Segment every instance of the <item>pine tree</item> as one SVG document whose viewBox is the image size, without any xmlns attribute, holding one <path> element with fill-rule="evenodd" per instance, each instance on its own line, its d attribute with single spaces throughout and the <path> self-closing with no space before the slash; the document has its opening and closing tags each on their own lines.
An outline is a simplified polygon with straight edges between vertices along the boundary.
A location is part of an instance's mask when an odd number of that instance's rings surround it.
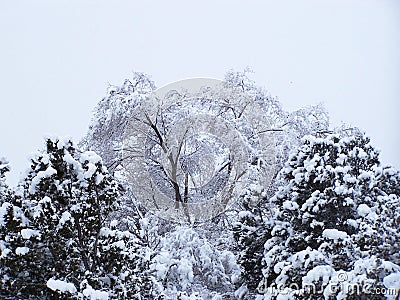
<svg viewBox="0 0 400 300">
<path fill-rule="evenodd" d="M 261 266 L 264 253 L 264 244 L 272 236 L 268 234 L 271 225 L 270 220 L 264 218 L 261 210 L 259 206 L 253 207 L 250 204 L 251 193 L 248 193 L 243 200 L 244 211 L 239 212 L 238 219 L 234 224 L 233 229 L 233 235 L 235 240 L 238 262 L 242 268 L 242 274 L 240 284 L 246 283 L 246 288 L 254 292 L 259 283 L 263 278 Z"/>
<path fill-rule="evenodd" d="M 31 169 L 28 173 L 23 186 L 24 193 L 22 199 L 18 198 L 13 207 L 9 205 L 3 209 L 4 231 L 7 249 L 2 250 L 2 255 L 4 267 L 3 275 L 4 289 L 17 296 L 44 299 L 55 297 L 64 298 L 89 298 L 94 295 L 102 295 L 102 297 L 140 299 L 152 294 L 152 279 L 149 269 L 148 254 L 138 232 L 117 229 L 118 222 L 112 221 L 110 214 L 120 208 L 118 185 L 108 173 L 99 156 L 91 151 L 82 152 L 74 147 L 71 141 L 62 141 L 55 139 L 47 139 L 45 150 L 32 159 Z M 16 218 L 16 214 L 22 217 Z"/>
<path fill-rule="evenodd" d="M 5 177 L 6 173 L 10 171 L 10 169 L 8 165 L 8 161 L 4 158 L 0 158 L 0 205 L 6 197 L 9 191 L 9 189 L 5 181 Z"/>
<path fill-rule="evenodd" d="M 399 273 L 398 256 L 399 251 L 398 236 L 399 212 L 398 191 L 399 173 L 392 168 L 380 166 L 378 151 L 372 147 L 368 138 L 363 135 L 344 137 L 337 135 L 330 135 L 325 138 L 305 137 L 300 147 L 289 159 L 279 174 L 280 188 L 271 200 L 275 208 L 275 214 L 271 222 L 266 222 L 252 212 L 242 213 L 250 227 L 238 231 L 241 236 L 246 232 L 263 232 L 259 239 L 263 243 L 263 257 L 261 263 L 255 265 L 252 261 L 259 259 L 259 249 L 249 237 L 249 243 L 242 244 L 242 251 L 252 258 L 241 261 L 243 267 L 249 271 L 254 268 L 253 274 L 262 274 L 263 280 L 258 280 L 256 289 L 251 278 L 245 276 L 250 292 L 262 293 L 257 299 L 274 299 L 279 296 L 289 295 L 294 299 L 325 299 L 337 297 L 361 299 L 370 295 L 364 291 L 354 294 L 349 293 L 345 287 L 351 284 L 360 287 L 367 284 L 372 288 L 389 288 L 389 279 Z M 337 286 L 339 273 L 345 274 L 346 281 L 341 286 Z M 247 222 L 240 222 L 241 227 Z"/>
<path fill-rule="evenodd" d="M 280 175 L 287 184 L 280 189 L 272 200 L 276 207 L 275 224 L 270 232 L 272 236 L 265 245 L 263 274 L 265 278 L 263 282 L 267 287 L 276 286 L 284 287 L 300 298 L 314 299 L 343 294 L 343 290 L 334 292 L 330 289 L 339 271 L 345 272 L 350 280 L 355 273 L 360 271 L 361 266 L 365 268 L 365 275 L 373 287 L 382 287 L 384 278 L 394 272 L 398 271 L 400 267 L 392 262 L 381 260 L 394 258 L 379 250 L 381 242 L 389 237 L 394 224 L 383 226 L 387 217 L 383 215 L 388 203 L 377 194 L 382 193 L 382 183 L 386 192 L 386 197 L 398 198 L 393 192 L 397 191 L 398 174 L 392 173 L 389 180 L 378 173 L 390 174 L 380 167 L 378 153 L 365 136 L 356 136 L 349 138 L 341 138 L 335 134 L 324 138 L 306 137 L 300 149 L 288 160 Z M 305 284 L 313 284 L 316 290 L 322 289 L 325 294 L 319 294 L 314 290 L 303 289 Z M 376 276 L 367 272 L 368 268 L 381 269 L 380 275 Z M 389 247 L 391 252 L 399 252 L 399 247 L 393 244 Z M 266 299 L 274 295 L 269 291 L 265 295 Z M 358 299 L 367 295 L 351 295 Z M 351 284 L 366 284 L 357 280 Z M 382 228 L 379 237 L 378 231 L 373 228 Z M 381 213 L 382 219 L 376 217 Z M 293 286 L 299 287 L 297 291 Z M 354 267 L 358 264 L 359 268 Z"/>
<path fill-rule="evenodd" d="M 20 260 L 20 256 L 25 254 L 28 249 L 26 246 L 26 239 L 33 233 L 26 229 L 28 222 L 21 208 L 22 205 L 21 198 L 14 193 L 7 185 L 5 181 L 5 175 L 9 170 L 8 162 L 4 159 L 0 159 L 0 164 L 0 249 L 0 295 L 5 296 L 18 296 L 18 289 L 23 289 L 22 281 L 26 274 L 25 264 Z"/>
</svg>

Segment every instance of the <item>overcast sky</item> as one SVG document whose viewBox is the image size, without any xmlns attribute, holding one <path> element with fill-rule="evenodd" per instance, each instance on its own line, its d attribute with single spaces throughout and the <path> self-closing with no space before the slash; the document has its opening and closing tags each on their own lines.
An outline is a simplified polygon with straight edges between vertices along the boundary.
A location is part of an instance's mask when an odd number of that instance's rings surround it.
<svg viewBox="0 0 400 300">
<path fill-rule="evenodd" d="M 333 125 L 338 125 L 342 121 L 361 127 L 371 136 L 374 144 L 381 150 L 383 161 L 400 168 L 400 119 L 400 2 L 395 0 L 267 1 L 86 1 L 79 0 L 57 1 L 14 1 L 0 1 L 0 155 L 8 158 L 13 170 L 8 180 L 15 185 L 20 172 L 29 167 L 28 155 L 43 146 L 43 138 L 46 134 L 71 136 L 76 142 L 85 134 L 95 105 L 105 94 L 108 84 L 120 84 L 135 71 L 141 71 L 151 75 L 157 86 L 188 77 L 210 77 L 222 79 L 228 69 L 242 70 L 249 65 L 255 72 L 253 79 L 281 101 L 285 109 L 292 110 L 323 101 L 330 113 Z"/>
</svg>

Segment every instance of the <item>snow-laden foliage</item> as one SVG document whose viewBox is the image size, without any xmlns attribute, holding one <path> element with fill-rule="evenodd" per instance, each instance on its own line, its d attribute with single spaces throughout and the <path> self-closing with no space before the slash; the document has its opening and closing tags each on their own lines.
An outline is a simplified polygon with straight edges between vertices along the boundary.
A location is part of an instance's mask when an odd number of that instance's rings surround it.
<svg viewBox="0 0 400 300">
<path fill-rule="evenodd" d="M 230 71 L 225 75 L 225 80 L 243 89 L 254 101 L 258 103 L 265 112 L 265 116 L 270 123 L 271 129 L 274 133 L 276 144 L 276 169 L 278 172 L 288 158 L 290 151 L 298 147 L 300 143 L 300 139 L 306 135 L 316 135 L 323 134 L 329 131 L 329 115 L 321 103 L 317 105 L 304 108 L 291 112 L 284 111 L 282 106 L 276 97 L 272 97 L 264 88 L 257 86 L 255 82 L 250 79 L 249 75 L 252 71 L 247 68 L 242 72 Z"/>
<path fill-rule="evenodd" d="M 152 268 L 156 273 L 156 277 L 162 284 L 164 289 L 164 293 L 167 299 L 175 299 L 179 293 L 185 292 L 189 295 L 196 294 L 203 299 L 222 299 L 233 297 L 234 290 L 234 285 L 238 280 L 240 273 L 234 254 L 230 251 L 225 249 L 219 249 L 208 240 L 200 236 L 193 228 L 181 226 L 177 228 L 172 232 L 166 234 L 160 241 L 160 248 L 153 261 Z"/>
<path fill-rule="evenodd" d="M 46 299 L 59 295 L 60 297 L 97 299 L 95 295 L 100 295 L 101 299 L 125 297 L 131 299 L 142 299 L 152 292 L 151 276 L 147 273 L 149 256 L 146 252 L 139 235 L 129 230 L 122 231 L 117 228 L 118 221 L 110 221 L 109 214 L 119 208 L 117 184 L 109 174 L 100 157 L 92 151 L 81 152 L 74 147 L 71 141 L 66 141 L 47 139 L 46 149 L 32 158 L 31 168 L 27 174 L 23 187 L 24 193 L 22 201 L 4 202 L 0 214 L 2 230 L 1 243 L 1 290 L 10 296 L 25 297 L 33 297 Z"/>
<path fill-rule="evenodd" d="M 251 208 L 245 204 L 247 210 L 239 212 L 238 220 L 234 225 L 233 230 L 238 252 L 237 256 L 238 262 L 242 268 L 241 281 L 239 286 L 244 283 L 243 290 L 255 290 L 263 277 L 261 266 L 263 258 L 264 248 L 264 244 L 271 236 L 268 231 L 270 229 L 267 222 L 264 223 L 263 218 L 258 208 Z"/>
<path fill-rule="evenodd" d="M 24 230 L 28 222 L 21 208 L 21 200 L 7 185 L 5 181 L 5 175 L 9 170 L 8 162 L 3 157 L 0 161 L 0 296 L 7 295 L 9 294 L 5 283 L 10 280 L 9 274 L 15 273 L 12 265 L 11 267 L 4 262 L 11 257 L 17 257 L 26 254 L 29 249 L 24 246 L 24 239 L 36 233 L 28 231 L 25 230 L 22 235 L 20 230 Z M 21 267 L 21 263 L 17 259 L 16 264 L 16 268 Z M 12 249 L 10 246 L 11 244 L 15 245 Z"/>
<path fill-rule="evenodd" d="M 9 193 L 10 192 L 8 187 L 5 181 L 5 177 L 6 173 L 10 171 L 10 168 L 8 162 L 5 158 L 1 158 L 0 156 L 0 205 Z"/>
<path fill-rule="evenodd" d="M 378 151 L 370 145 L 369 139 L 362 135 L 342 138 L 336 134 L 323 138 L 307 137 L 302 140 L 302 146 L 291 156 L 279 175 L 282 186 L 271 200 L 275 207 L 274 219 L 266 221 L 250 212 L 243 213 L 238 224 L 239 232 L 244 232 L 248 235 L 239 235 L 243 240 L 243 236 L 252 242 L 243 246 L 239 259 L 249 274 L 252 267 L 258 268 L 257 275 L 261 272 L 263 277 L 255 288 L 254 282 L 248 281 L 247 284 L 253 293 L 260 293 L 259 299 L 360 299 L 373 295 L 376 290 L 389 287 L 399 270 L 400 237 L 398 228 L 400 224 L 399 187 L 399 172 L 389 167 L 382 167 L 379 162 Z M 254 245 L 251 238 L 252 233 L 262 235 L 258 238 L 264 245 L 262 258 L 260 263 L 260 244 Z M 348 291 L 348 286 L 356 286 L 361 288 L 368 286 L 370 290 L 354 292 Z M 246 229 L 241 231 L 239 225 Z"/>
<path fill-rule="evenodd" d="M 134 73 L 131 79 L 126 79 L 122 86 L 109 86 L 106 96 L 99 102 L 95 109 L 93 118 L 87 135 L 81 144 L 83 148 L 96 151 L 103 159 L 105 164 L 111 173 L 117 168 L 120 163 L 123 136 L 127 122 L 133 111 L 141 101 L 148 97 L 155 88 L 154 83 L 150 80 L 148 76 L 142 73 Z"/>
</svg>

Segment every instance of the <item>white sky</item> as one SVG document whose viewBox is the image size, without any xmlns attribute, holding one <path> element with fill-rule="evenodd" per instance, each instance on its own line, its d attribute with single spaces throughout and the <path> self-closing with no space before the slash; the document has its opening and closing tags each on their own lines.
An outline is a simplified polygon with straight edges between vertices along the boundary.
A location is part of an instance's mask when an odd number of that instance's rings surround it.
<svg viewBox="0 0 400 300">
<path fill-rule="evenodd" d="M 249 65 L 255 72 L 253 78 L 258 84 L 266 87 L 273 96 L 277 96 L 287 111 L 323 101 L 329 111 L 334 125 L 344 121 L 363 128 L 372 138 L 373 142 L 382 152 L 383 162 L 392 164 L 399 168 L 400 126 L 400 2 L 395 0 L 267 1 L 90 1 L 75 0 L 55 1 L 14 1 L 0 1 L 0 155 L 8 158 L 13 169 L 8 180 L 15 185 L 20 172 L 29 167 L 29 154 L 44 146 L 43 138 L 46 134 L 68 136 L 78 141 L 86 132 L 94 106 L 104 96 L 108 83 L 119 85 L 135 71 L 142 71 L 150 75 L 158 86 L 177 80 L 194 76 L 222 78 L 228 69 L 242 70 Z"/>
</svg>

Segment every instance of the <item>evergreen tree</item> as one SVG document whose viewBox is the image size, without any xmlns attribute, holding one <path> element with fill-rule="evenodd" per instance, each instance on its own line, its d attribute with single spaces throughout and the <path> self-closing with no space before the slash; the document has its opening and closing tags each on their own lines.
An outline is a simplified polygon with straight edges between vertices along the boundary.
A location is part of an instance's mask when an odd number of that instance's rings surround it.
<svg viewBox="0 0 400 300">
<path fill-rule="evenodd" d="M 9 191 L 9 189 L 5 181 L 5 175 L 10 169 L 8 165 L 8 161 L 4 158 L 0 158 L 0 202 L 1 204 L 6 197 Z"/>
<path fill-rule="evenodd" d="M 25 266 L 20 257 L 27 253 L 26 240 L 34 233 L 26 229 L 28 222 L 21 208 L 22 203 L 21 198 L 14 193 L 7 185 L 5 181 L 5 175 L 9 170 L 8 162 L 4 159 L 0 159 L 0 164 L 0 249 L 0 296 L 18 296 L 16 291 L 23 288 L 22 281 L 26 274 Z"/>
<path fill-rule="evenodd" d="M 398 202 L 398 191 L 399 173 L 391 168 L 381 168 L 378 153 L 369 143 L 369 139 L 362 135 L 342 138 L 337 135 L 331 135 L 325 138 L 305 137 L 301 147 L 291 156 L 279 175 L 282 185 L 271 201 L 275 206 L 275 215 L 271 222 L 256 222 L 255 228 L 260 232 L 264 232 L 260 240 L 265 241 L 263 258 L 254 273 L 262 272 L 263 276 L 256 289 L 251 291 L 261 293 L 259 299 L 274 299 L 278 297 L 290 297 L 294 299 L 325 299 L 338 297 L 345 299 L 362 299 L 370 294 L 364 290 L 352 294 L 345 288 L 349 285 L 365 286 L 367 284 L 372 288 L 389 288 L 389 279 L 399 273 L 398 256 L 399 251 L 398 236 L 399 213 Z M 247 253 L 255 252 L 255 259 L 259 252 L 251 246 L 242 246 Z M 254 287 L 251 282 L 247 282 L 249 287 Z M 338 278 L 343 281 L 338 286 Z"/>
<path fill-rule="evenodd" d="M 243 200 L 244 210 L 239 212 L 237 221 L 234 223 L 233 230 L 233 235 L 235 240 L 238 262 L 242 268 L 242 274 L 240 284 L 246 283 L 246 288 L 253 292 L 257 287 L 259 283 L 263 278 L 262 269 L 260 268 L 264 254 L 264 244 L 272 236 L 267 232 L 269 232 L 271 224 L 269 219 L 264 218 L 260 206 L 252 207 L 251 203 L 252 192 L 248 191 Z"/>
<path fill-rule="evenodd" d="M 24 191 L 23 200 L 15 203 L 13 210 L 7 209 L 8 214 L 4 218 L 4 232 L 15 239 L 6 238 L 9 243 L 9 256 L 2 255 L 5 273 L 4 289 L 15 296 L 45 299 L 54 297 L 69 298 L 84 298 L 103 297 L 100 299 L 115 298 L 140 299 L 152 293 L 150 272 L 147 276 L 149 263 L 145 245 L 141 244 L 140 235 L 129 230 L 122 231 L 116 227 L 118 222 L 110 220 L 110 214 L 119 209 L 118 196 L 118 186 L 103 164 L 101 158 L 92 151 L 81 152 L 73 146 L 72 142 L 49 139 L 46 142 L 46 150 L 33 157 L 31 168 L 24 182 Z M 22 216 L 17 220 L 10 212 Z M 19 222 L 14 226 L 15 220 Z"/>
</svg>

